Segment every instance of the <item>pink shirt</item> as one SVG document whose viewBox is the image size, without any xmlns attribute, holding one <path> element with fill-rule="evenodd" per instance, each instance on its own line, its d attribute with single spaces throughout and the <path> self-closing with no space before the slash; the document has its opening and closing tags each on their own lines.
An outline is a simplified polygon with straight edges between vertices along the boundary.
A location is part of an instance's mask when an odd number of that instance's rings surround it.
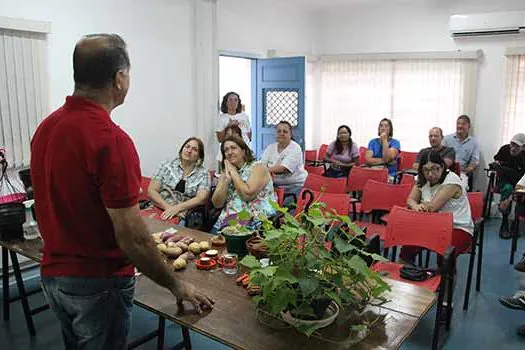
<svg viewBox="0 0 525 350">
<path fill-rule="evenodd" d="M 327 155 L 329 155 L 332 160 L 336 160 L 347 164 L 352 162 L 354 158 L 359 157 L 359 153 L 358 148 L 355 142 L 352 143 L 352 146 L 350 150 L 344 151 L 344 152 L 340 154 L 336 154 L 336 150 L 335 141 L 333 141 L 329 146 L 327 150 Z"/>
</svg>

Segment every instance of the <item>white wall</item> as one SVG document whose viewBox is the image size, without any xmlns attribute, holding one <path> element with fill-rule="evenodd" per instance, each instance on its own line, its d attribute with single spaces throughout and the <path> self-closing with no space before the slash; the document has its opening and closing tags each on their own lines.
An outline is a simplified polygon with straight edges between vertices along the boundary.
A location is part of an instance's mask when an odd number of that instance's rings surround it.
<svg viewBox="0 0 525 350">
<path fill-rule="evenodd" d="M 451 39 L 448 30 L 448 21 L 451 14 L 515 10 L 525 9 L 525 2 L 521 0 L 403 0 L 384 2 L 373 1 L 368 4 L 357 4 L 353 6 L 335 8 L 318 13 L 314 42 L 314 53 L 319 54 L 403 52 L 470 50 L 482 49 L 484 54 L 480 64 L 476 112 L 473 118 L 474 133 L 480 140 L 483 163 L 490 162 L 500 145 L 501 125 L 503 110 L 505 68 L 504 52 L 507 47 L 525 46 L 525 37 Z M 475 187 L 484 188 L 481 183 Z M 444 130 L 449 133 L 455 130 Z M 481 179 L 485 176 L 477 176 Z"/>
<path fill-rule="evenodd" d="M 176 154 L 181 143 L 187 136 L 196 133 L 194 93 L 194 81 L 192 72 L 194 60 L 194 20 L 193 0 L 94 0 L 90 1 L 30 0 L 0 0 L 0 16 L 49 21 L 52 23 L 52 32 L 49 37 L 50 106 L 54 109 L 62 104 L 66 95 L 71 94 L 73 90 L 72 53 L 75 44 L 83 34 L 98 32 L 112 32 L 120 34 L 128 43 L 132 67 L 131 72 L 131 87 L 125 103 L 114 111 L 113 118 L 125 130 L 131 135 L 139 152 L 144 174 L 150 175 L 161 161 Z"/>
<path fill-rule="evenodd" d="M 299 53 L 305 54 L 311 52 L 312 43 L 311 20 L 311 13 L 298 6 L 288 6 L 277 0 L 218 0 L 218 46 L 219 50 L 231 51 L 266 56 L 268 49 L 275 49 L 279 51 Z"/>
</svg>

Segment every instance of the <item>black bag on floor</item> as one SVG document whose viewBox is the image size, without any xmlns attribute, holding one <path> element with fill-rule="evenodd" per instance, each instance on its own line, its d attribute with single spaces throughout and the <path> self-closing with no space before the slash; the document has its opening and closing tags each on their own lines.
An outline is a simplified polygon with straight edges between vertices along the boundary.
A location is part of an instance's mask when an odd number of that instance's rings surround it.
<svg viewBox="0 0 525 350">
<path fill-rule="evenodd" d="M 437 273 L 436 269 L 427 269 L 411 265 L 404 265 L 400 270 L 400 277 L 408 280 L 415 281 L 423 281 L 434 277 Z"/>
</svg>

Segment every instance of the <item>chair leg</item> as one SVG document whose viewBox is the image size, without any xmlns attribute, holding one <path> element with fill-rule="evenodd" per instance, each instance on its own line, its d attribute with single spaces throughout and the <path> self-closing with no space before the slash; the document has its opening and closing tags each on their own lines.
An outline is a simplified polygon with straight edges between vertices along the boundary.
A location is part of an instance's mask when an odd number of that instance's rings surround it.
<svg viewBox="0 0 525 350">
<path fill-rule="evenodd" d="M 484 222 L 482 222 L 479 229 L 478 246 L 477 274 L 476 279 L 476 291 L 479 292 L 480 290 L 481 275 L 482 269 L 483 247 L 484 247 Z"/>
<path fill-rule="evenodd" d="M 441 282 L 441 284 L 438 295 L 438 299 L 436 307 L 436 315 L 433 335 L 432 342 L 432 350 L 437 350 L 438 348 L 440 328 L 441 328 L 441 316 L 443 303 L 444 299 L 445 289 L 445 279 L 443 278 Z"/>
<path fill-rule="evenodd" d="M 454 267 L 454 271 L 449 273 L 451 274 L 450 275 L 448 279 L 447 290 L 447 316 L 445 326 L 446 330 L 449 331 L 450 329 L 451 322 L 453 310 L 452 303 L 454 290 L 455 280 L 455 276 L 456 272 Z"/>
<path fill-rule="evenodd" d="M 429 266 L 431 252 L 430 250 L 426 250 L 425 268 L 428 268 Z"/>
<path fill-rule="evenodd" d="M 185 350 L 191 350 L 191 341 L 189 331 L 187 327 L 181 325 L 183 337 L 183 341 Z"/>
<path fill-rule="evenodd" d="M 512 227 L 512 240 L 509 264 L 513 265 L 514 264 L 514 260 L 515 252 L 517 248 L 517 241 L 519 234 L 519 219 L 516 217 L 514 220 Z"/>
<path fill-rule="evenodd" d="M 471 250 L 469 260 L 468 274 L 467 277 L 465 293 L 464 298 L 463 310 L 466 311 L 468 310 L 468 306 L 470 294 L 470 290 L 471 286 L 474 263 L 476 253 L 477 239 L 477 233 L 475 233 L 474 238 L 471 245 Z"/>
</svg>

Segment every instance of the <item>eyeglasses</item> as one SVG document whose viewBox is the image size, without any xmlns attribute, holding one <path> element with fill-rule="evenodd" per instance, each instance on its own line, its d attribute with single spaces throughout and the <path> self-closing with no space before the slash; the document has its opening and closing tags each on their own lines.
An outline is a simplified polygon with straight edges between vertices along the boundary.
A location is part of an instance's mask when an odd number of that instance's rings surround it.
<svg viewBox="0 0 525 350">
<path fill-rule="evenodd" d="M 434 173 L 438 173 L 441 169 L 441 167 L 437 165 L 433 165 L 429 167 L 426 166 L 422 167 L 423 173 L 430 173 L 430 172 Z"/>
</svg>

